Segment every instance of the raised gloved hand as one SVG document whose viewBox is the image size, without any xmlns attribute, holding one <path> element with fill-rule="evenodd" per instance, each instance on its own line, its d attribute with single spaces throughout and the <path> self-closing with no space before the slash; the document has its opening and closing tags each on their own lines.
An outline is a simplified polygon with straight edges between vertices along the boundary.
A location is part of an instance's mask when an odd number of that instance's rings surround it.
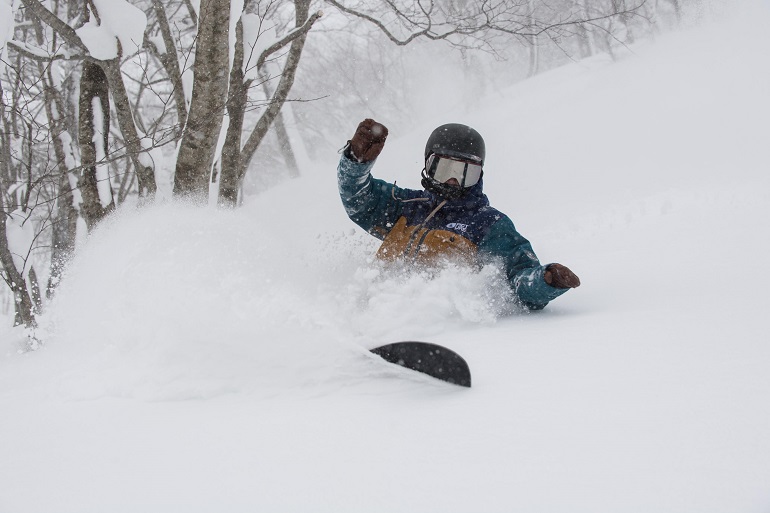
<svg viewBox="0 0 770 513">
<path fill-rule="evenodd" d="M 544 277 L 546 283 L 556 288 L 564 289 L 580 287 L 580 279 L 570 269 L 563 265 L 557 263 L 553 263 L 546 266 Z"/>
<path fill-rule="evenodd" d="M 384 146 L 388 133 L 388 129 L 383 125 L 371 119 L 367 118 L 359 124 L 353 137 L 350 141 L 350 150 L 355 158 L 360 162 L 364 162 L 371 161 L 377 158 Z"/>
</svg>

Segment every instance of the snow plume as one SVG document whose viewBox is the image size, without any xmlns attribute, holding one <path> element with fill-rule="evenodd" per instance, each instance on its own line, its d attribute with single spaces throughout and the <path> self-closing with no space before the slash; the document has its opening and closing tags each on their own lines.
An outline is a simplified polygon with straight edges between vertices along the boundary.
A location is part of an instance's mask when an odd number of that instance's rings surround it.
<svg viewBox="0 0 770 513">
<path fill-rule="evenodd" d="M 342 346 L 324 310 L 318 306 L 319 298 L 305 292 L 316 270 L 303 267 L 300 257 L 282 244 L 265 244 L 271 240 L 278 240 L 267 226 L 257 224 L 241 212 L 232 213 L 173 204 L 137 212 L 125 211 L 104 222 L 71 265 L 51 309 L 53 313 L 47 324 L 56 335 L 52 345 L 64 351 L 92 355 L 84 364 L 83 379 L 68 381 L 68 390 L 76 396 L 99 394 L 156 399 L 209 397 L 231 392 L 279 387 L 309 380 L 333 380 L 340 360 L 349 368 L 352 360 L 366 361 L 362 350 Z M 93 370 L 114 367 L 108 383 L 90 392 L 84 384 Z"/>
<path fill-rule="evenodd" d="M 286 239 L 287 227 L 275 222 L 261 223 L 257 220 L 271 218 L 260 203 L 232 212 L 170 204 L 136 212 L 128 209 L 106 221 L 83 247 L 64 278 L 45 326 L 56 336 L 50 345 L 72 354 L 91 354 L 93 359 L 82 364 L 97 369 L 114 366 L 108 383 L 88 393 L 79 380 L 70 382 L 73 395 L 110 394 L 150 398 L 209 397 L 231 392 L 263 391 L 307 385 L 307 381 L 333 383 L 342 377 L 363 376 L 369 369 L 368 347 L 475 325 L 493 323 L 506 304 L 498 293 L 503 285 L 493 267 L 475 273 L 449 265 L 431 279 L 423 273 L 390 273 L 368 261 L 372 254 L 368 239 L 330 234 Z"/>
<path fill-rule="evenodd" d="M 123 0 L 93 0 L 98 13 L 91 13 L 90 21 L 76 31 L 79 36 L 88 49 L 91 56 L 101 60 L 109 60 L 118 57 L 118 40 L 122 49 L 123 55 L 131 54 L 142 46 L 147 21 L 146 16 L 140 9 Z"/>
<path fill-rule="evenodd" d="M 499 267 L 489 264 L 479 272 L 466 266 L 447 262 L 438 270 L 409 270 L 398 266 L 392 267 L 379 265 L 375 262 L 370 262 L 356 269 L 352 280 L 346 287 L 338 291 L 336 301 L 348 311 L 346 317 L 352 320 L 351 326 L 360 337 L 370 337 L 373 346 L 389 337 L 394 340 L 435 336 L 447 330 L 463 329 L 478 324 L 492 324 L 501 316 L 518 311 L 511 289 L 507 284 Z"/>
</svg>

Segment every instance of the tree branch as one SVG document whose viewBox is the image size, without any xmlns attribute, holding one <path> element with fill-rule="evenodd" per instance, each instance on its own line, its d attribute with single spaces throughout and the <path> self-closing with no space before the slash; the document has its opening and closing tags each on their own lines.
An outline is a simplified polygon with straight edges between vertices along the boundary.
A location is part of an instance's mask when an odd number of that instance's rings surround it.
<svg viewBox="0 0 770 513">
<path fill-rule="evenodd" d="M 23 5 L 33 14 L 39 18 L 44 23 L 48 25 L 58 33 L 65 41 L 69 45 L 88 55 L 89 53 L 87 48 L 73 28 L 63 21 L 60 18 L 50 11 L 37 0 L 22 0 Z"/>
<path fill-rule="evenodd" d="M 173 93 L 177 111 L 178 124 L 182 129 L 185 125 L 187 120 L 187 107 L 182 80 L 182 74 L 179 65 L 178 57 L 170 26 L 163 5 L 160 0 L 153 0 L 152 2 L 157 18 L 166 52 L 161 53 L 156 50 L 157 56 L 167 73 L 172 83 Z M 177 135 L 181 136 L 181 128 Z"/>
<path fill-rule="evenodd" d="M 82 56 L 69 57 L 64 54 L 60 53 L 51 54 L 30 46 L 22 42 L 13 40 L 7 42 L 9 48 L 12 48 L 28 59 L 39 62 L 50 62 L 58 60 L 68 60 L 66 61 L 82 60 Z"/>
<path fill-rule="evenodd" d="M 318 11 L 309 17 L 303 25 L 294 29 L 272 45 L 263 51 L 259 57 L 256 64 L 257 69 L 261 69 L 268 57 L 278 51 L 285 46 L 298 38 L 307 34 L 317 20 L 323 15 L 323 11 Z"/>
</svg>

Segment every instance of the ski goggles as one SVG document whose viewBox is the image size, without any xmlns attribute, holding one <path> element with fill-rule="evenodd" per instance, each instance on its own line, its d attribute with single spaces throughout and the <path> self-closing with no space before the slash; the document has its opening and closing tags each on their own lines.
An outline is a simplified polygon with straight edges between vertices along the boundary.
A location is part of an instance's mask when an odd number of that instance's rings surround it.
<svg viewBox="0 0 770 513">
<path fill-rule="evenodd" d="M 435 154 L 431 154 L 426 162 L 426 170 L 429 177 L 440 183 L 445 183 L 453 178 L 464 188 L 472 187 L 478 183 L 482 174 L 482 164 Z"/>
</svg>

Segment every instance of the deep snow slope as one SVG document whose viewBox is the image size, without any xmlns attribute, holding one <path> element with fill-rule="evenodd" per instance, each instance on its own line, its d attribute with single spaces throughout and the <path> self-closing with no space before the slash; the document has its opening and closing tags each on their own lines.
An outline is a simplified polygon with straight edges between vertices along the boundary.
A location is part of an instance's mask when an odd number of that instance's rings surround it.
<svg viewBox="0 0 770 513">
<path fill-rule="evenodd" d="M 424 131 L 402 134 L 396 125 L 375 169 L 378 176 L 417 188 L 423 140 L 436 125 L 454 120 L 474 125 L 487 139 L 486 189 L 494 205 L 509 214 L 544 262 L 564 262 L 579 274 L 584 284 L 537 314 L 512 310 L 492 268 L 477 274 L 449 268 L 433 276 L 384 274 L 370 259 L 377 243 L 347 220 L 335 192 L 336 153 L 233 213 L 173 204 L 117 214 L 82 247 L 44 321 L 48 344 L 34 353 L 16 355 L 17 332 L 3 332 L 0 369 L 0 513 L 9 512 L 341 511 L 394 512 L 767 512 L 770 506 L 770 348 L 767 325 L 769 274 L 763 271 L 770 245 L 767 121 L 770 116 L 770 37 L 756 26 L 768 23 L 767 11 L 663 37 L 616 64 L 600 58 L 556 70 L 474 102 L 424 120 Z M 474 373 L 474 387 L 462 390 L 380 363 L 365 348 L 406 338 L 442 342 L 466 356 Z M 365 112 L 351 114 L 351 130 Z"/>
</svg>

